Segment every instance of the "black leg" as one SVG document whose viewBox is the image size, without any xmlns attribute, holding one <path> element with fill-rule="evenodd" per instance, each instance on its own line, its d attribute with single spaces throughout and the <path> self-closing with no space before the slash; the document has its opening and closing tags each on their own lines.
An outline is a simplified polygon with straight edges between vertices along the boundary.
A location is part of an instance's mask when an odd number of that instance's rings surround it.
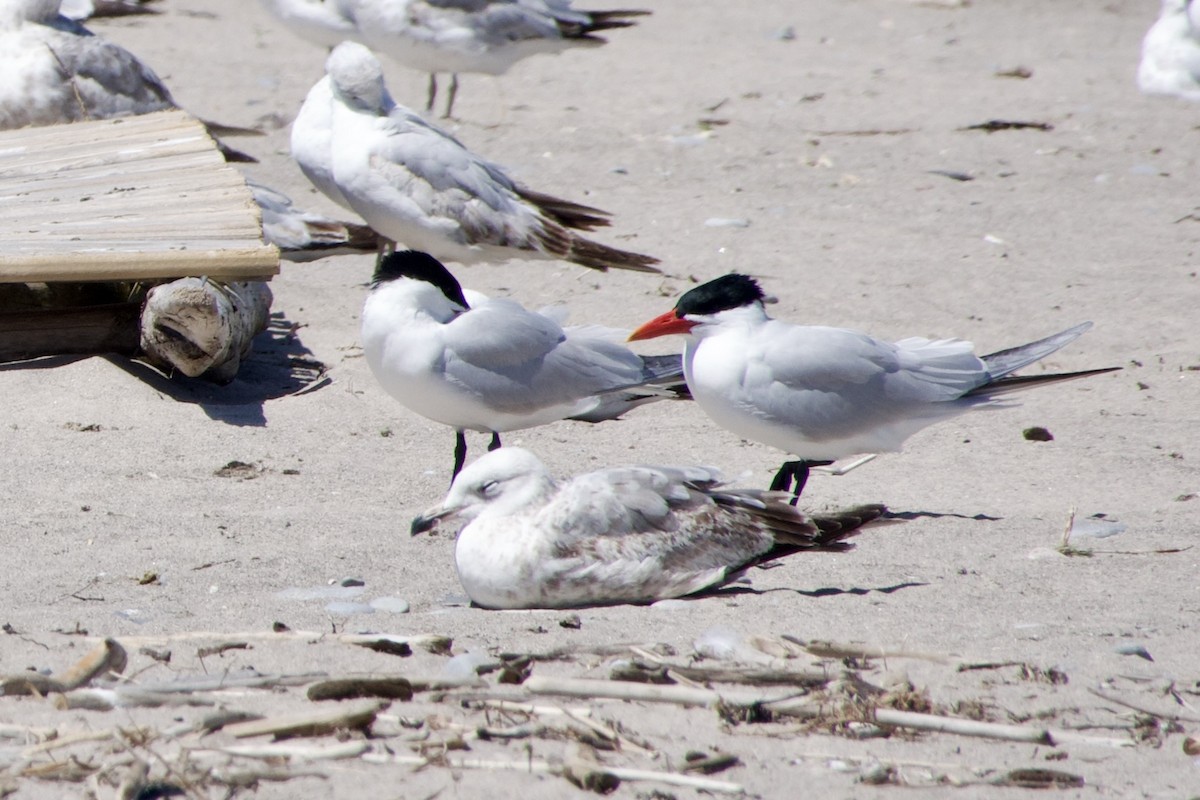
<svg viewBox="0 0 1200 800">
<path fill-rule="evenodd" d="M 464 464 L 467 452 L 467 446 L 464 432 L 460 430 L 456 432 L 456 441 L 454 453 L 455 461 L 452 476 L 452 482 L 461 471 Z"/>
<path fill-rule="evenodd" d="M 431 112 L 434 108 L 435 101 L 438 89 L 436 75 L 435 73 L 430 73 L 429 79 L 426 111 Z"/>
<path fill-rule="evenodd" d="M 448 93 L 448 100 L 445 113 L 443 118 L 448 119 L 452 117 L 452 111 L 458 89 L 458 78 L 456 73 L 452 73 L 451 82 Z"/>
<path fill-rule="evenodd" d="M 498 432 L 493 432 L 491 441 L 488 447 L 488 452 L 491 452 L 495 450 L 500 448 L 502 445 Z"/>
<path fill-rule="evenodd" d="M 772 491 L 792 492 L 791 505 L 795 506 L 808 480 L 811 467 L 828 466 L 834 462 L 829 460 L 798 460 L 786 462 L 782 465 L 773 480 L 770 489 Z"/>
</svg>

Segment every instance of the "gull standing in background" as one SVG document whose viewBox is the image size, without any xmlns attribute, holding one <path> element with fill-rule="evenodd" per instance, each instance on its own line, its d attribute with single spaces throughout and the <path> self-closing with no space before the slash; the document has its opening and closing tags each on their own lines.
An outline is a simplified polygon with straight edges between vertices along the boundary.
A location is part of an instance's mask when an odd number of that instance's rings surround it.
<svg viewBox="0 0 1200 800">
<path fill-rule="evenodd" d="M 462 586 L 476 605 L 494 609 L 555 608 L 650 602 L 693 594 L 725 585 L 750 566 L 806 550 L 849 550 L 845 540 L 887 511 L 882 505 L 868 505 L 820 516 L 808 516 L 767 492 L 722 488 L 718 471 L 708 467 L 625 467 L 594 471 L 558 484 L 532 452 L 512 447 L 487 454 L 470 465 L 455 479 L 444 502 L 412 521 L 413 535 L 430 529 L 442 519 L 457 517 L 467 522 L 456 537 L 455 564 Z"/>
<path fill-rule="evenodd" d="M 362 344 L 370 368 L 383 389 L 415 413 L 456 429 L 454 476 L 460 472 L 467 453 L 464 429 L 492 433 L 491 450 L 500 446 L 499 433 L 538 426 L 567 418 L 595 422 L 616 418 L 629 409 L 657 399 L 685 397 L 680 356 L 641 357 L 613 338 L 618 332 L 593 326 L 564 327 L 547 313 L 528 311 L 514 301 L 465 293 L 450 271 L 426 253 L 403 251 L 387 255 L 378 266 L 362 315 Z"/>
<path fill-rule="evenodd" d="M 358 40 L 358 30 L 353 18 L 342 11 L 344 3 L 337 0 L 261 0 L 262 5 L 295 35 L 320 47 L 330 49 L 345 40 Z"/>
<path fill-rule="evenodd" d="M 1200 100 L 1200 8 L 1191 0 L 1163 0 L 1160 16 L 1144 36 L 1137 76 L 1138 87 L 1143 93 L 1172 95 L 1195 101 Z"/>
<path fill-rule="evenodd" d="M 651 12 L 632 10 L 584 11 L 571 9 L 570 0 L 262 0 L 263 5 L 296 35 L 319 46 L 332 48 L 344 40 L 360 41 L 408 68 L 430 73 L 426 111 L 433 111 L 437 93 L 436 73 L 449 71 L 452 75 L 444 117 L 451 117 L 458 86 L 458 73 L 504 74 L 515 62 L 539 53 L 555 54 L 576 46 L 599 46 L 607 41 L 597 33 L 635 25 L 631 19 Z"/>
<path fill-rule="evenodd" d="M 575 46 L 599 46 L 607 41 L 596 33 L 635 25 L 631 19 L 651 12 L 630 10 L 583 11 L 571 9 L 570 0 L 337 0 L 355 20 L 362 42 L 407 67 L 430 73 L 426 111 L 433 111 L 437 92 L 437 72 L 452 73 L 444 117 L 450 117 L 458 90 L 458 73 L 502 74 L 518 61 L 540 53 L 556 54 Z"/>
<path fill-rule="evenodd" d="M 423 251 L 443 260 L 471 263 L 512 258 L 561 259 L 601 271 L 611 267 L 656 273 L 653 257 L 617 249 L 586 239 L 574 232 L 609 225 L 606 212 L 525 189 L 511 180 L 499 166 L 472 153 L 447 132 L 393 101 L 386 89 L 379 61 L 364 45 L 346 41 L 335 48 L 326 62 L 328 85 L 332 92 L 328 151 L 323 150 L 321 125 L 312 123 L 322 117 L 325 94 L 319 83 L 310 93 L 300 114 L 307 122 L 293 132 L 293 144 L 300 135 L 302 147 L 298 159 L 306 173 L 329 174 L 337 192 L 330 199 L 341 198 L 380 234 L 410 249 Z"/>
<path fill-rule="evenodd" d="M 782 466 L 771 485 L 772 490 L 787 491 L 796 480 L 793 504 L 802 490 L 810 469 L 853 454 L 897 451 L 908 437 L 928 425 L 993 401 L 1001 395 L 1028 387 L 1111 372 L 1115 367 L 1051 375 L 1015 376 L 1009 374 L 1050 355 L 1079 337 L 1093 325 L 1088 322 L 1035 342 L 979 357 L 970 342 L 954 339 L 907 338 L 892 344 L 852 330 L 818 326 L 803 326 L 769 318 L 764 309 L 765 296 L 756 281 L 745 275 L 729 274 L 690 290 L 680 298 L 674 309 L 640 326 L 629 338 L 634 341 L 672 334 L 685 334 L 684 369 L 693 398 L 715 423 L 741 437 L 773 446 L 801 457 Z"/>
</svg>

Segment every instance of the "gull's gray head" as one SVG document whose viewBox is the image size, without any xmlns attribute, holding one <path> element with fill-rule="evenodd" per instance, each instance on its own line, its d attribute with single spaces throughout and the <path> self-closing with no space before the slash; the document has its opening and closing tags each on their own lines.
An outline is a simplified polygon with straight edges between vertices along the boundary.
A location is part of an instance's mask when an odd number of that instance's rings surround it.
<svg viewBox="0 0 1200 800">
<path fill-rule="evenodd" d="M 368 48 L 358 43 L 347 41 L 340 44 L 333 50 L 326 62 L 326 71 L 331 80 L 334 93 L 345 102 L 359 110 L 380 113 L 386 110 L 388 99 L 381 63 Z"/>
<path fill-rule="evenodd" d="M 456 517 L 470 521 L 485 513 L 500 516 L 512 515 L 543 499 L 553 491 L 555 483 L 543 463 L 529 451 L 516 447 L 504 447 L 487 454 L 463 469 L 455 479 L 443 503 L 428 510 L 413 520 L 410 532 L 414 535 L 429 530 L 442 519 Z"/>
</svg>

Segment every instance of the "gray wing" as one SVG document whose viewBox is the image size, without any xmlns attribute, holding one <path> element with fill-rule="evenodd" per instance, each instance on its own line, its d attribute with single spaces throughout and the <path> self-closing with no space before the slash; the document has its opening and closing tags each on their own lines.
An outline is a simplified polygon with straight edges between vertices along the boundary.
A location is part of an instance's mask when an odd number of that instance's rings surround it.
<svg viewBox="0 0 1200 800">
<path fill-rule="evenodd" d="M 752 398 L 757 412 L 788 425 L 803 421 L 807 435 L 830 439 L 854 434 L 865 428 L 918 417 L 926 412 L 934 419 L 950 410 L 940 404 L 952 402 L 987 381 L 987 370 L 966 341 L 909 338 L 892 344 L 860 333 L 841 329 L 791 325 L 773 320 L 762 332 L 742 380 L 747 396 Z"/>
<path fill-rule="evenodd" d="M 716 502 L 707 492 L 719 484 L 720 472 L 708 467 L 630 467 L 603 470 L 582 475 L 563 485 L 553 500 L 538 515 L 561 533 L 558 558 L 584 557 L 607 563 L 653 561 L 662 572 L 682 574 L 741 566 L 770 550 L 775 540 L 769 531 L 748 514 Z"/>
<path fill-rule="evenodd" d="M 572 336 L 549 317 L 525 309 L 512 301 L 490 299 L 446 324 L 443 329 L 447 356 L 445 368 L 448 379 L 469 391 L 476 393 L 493 408 L 509 413 L 528 413 L 541 408 L 583 400 L 599 393 L 636 383 L 642 376 L 641 359 L 621 344 L 598 338 Z"/>
<path fill-rule="evenodd" d="M 86 117 L 81 113 L 79 118 L 104 118 L 132 114 L 140 114 L 177 107 L 169 91 L 153 71 L 127 50 L 92 34 L 77 22 L 59 16 L 52 28 L 65 35 L 49 38 L 46 45 L 51 48 L 66 74 L 65 79 L 73 81 L 86 109 Z"/>
<path fill-rule="evenodd" d="M 437 221 L 447 236 L 462 245 L 487 244 L 535 250 L 535 242 L 552 235 L 554 227 L 535 208 L 521 200 L 514 183 L 500 167 L 474 154 L 450 135 L 404 109 L 393 110 L 385 137 L 375 150 L 372 167 L 381 180 L 372 188 L 380 197 L 394 195 L 398 205 L 415 204 L 425 216 Z"/>
</svg>

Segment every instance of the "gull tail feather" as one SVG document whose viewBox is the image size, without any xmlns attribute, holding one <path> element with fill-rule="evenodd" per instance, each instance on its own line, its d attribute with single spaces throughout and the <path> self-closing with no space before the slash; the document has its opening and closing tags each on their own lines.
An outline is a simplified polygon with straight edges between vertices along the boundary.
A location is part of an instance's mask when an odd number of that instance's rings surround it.
<svg viewBox="0 0 1200 800">
<path fill-rule="evenodd" d="M 662 273 L 653 265 L 659 263 L 659 259 L 652 256 L 622 250 L 578 237 L 573 237 L 568 251 L 562 258 L 578 265 L 603 271 L 613 268 L 650 273 Z"/>
</svg>

